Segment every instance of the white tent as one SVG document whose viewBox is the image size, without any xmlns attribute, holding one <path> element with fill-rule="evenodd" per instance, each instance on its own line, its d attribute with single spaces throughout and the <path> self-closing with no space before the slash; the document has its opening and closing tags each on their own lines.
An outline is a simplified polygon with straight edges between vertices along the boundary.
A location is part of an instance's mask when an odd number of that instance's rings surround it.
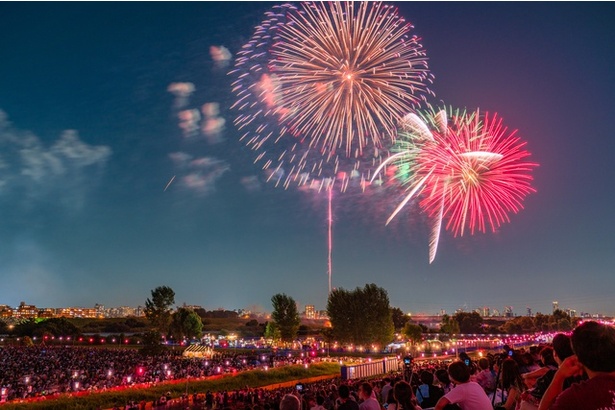
<svg viewBox="0 0 615 410">
<path fill-rule="evenodd" d="M 182 354 L 184 357 L 195 358 L 211 358 L 213 354 L 213 349 L 208 346 L 193 344 L 188 347 L 184 350 Z"/>
</svg>

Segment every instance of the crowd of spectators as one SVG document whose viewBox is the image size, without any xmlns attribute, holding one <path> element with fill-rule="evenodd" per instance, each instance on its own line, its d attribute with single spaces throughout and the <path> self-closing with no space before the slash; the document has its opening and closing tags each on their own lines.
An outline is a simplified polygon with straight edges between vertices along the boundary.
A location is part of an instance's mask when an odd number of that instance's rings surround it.
<svg viewBox="0 0 615 410">
<path fill-rule="evenodd" d="M 460 359 L 451 363 L 436 361 L 415 361 L 410 368 L 382 379 L 343 381 L 339 379 L 303 386 L 301 393 L 291 388 L 274 390 L 259 390 L 254 394 L 230 394 L 238 400 L 230 399 L 226 406 L 224 401 L 203 405 L 208 408 L 266 410 L 330 410 L 359 409 L 415 410 L 426 409 L 444 410 L 453 409 L 488 410 L 607 409 L 615 407 L 615 329 L 611 326 L 589 321 L 580 325 L 570 334 L 557 334 L 551 344 L 516 350 L 506 347 L 502 353 L 481 358 L 475 363 L 468 355 L 461 354 Z M 294 400 L 285 400 L 289 395 L 296 396 Z M 528 395 L 537 399 L 531 401 Z"/>
<path fill-rule="evenodd" d="M 572 335 L 558 334 L 551 344 L 516 350 L 507 348 L 500 354 L 488 355 L 475 361 L 463 353 L 455 361 L 414 361 L 411 365 L 380 379 L 356 380 L 327 379 L 319 382 L 273 389 L 247 387 L 232 391 L 202 392 L 176 400 L 163 396 L 152 404 L 155 409 L 174 408 L 277 410 L 314 410 L 375 409 L 398 410 L 443 409 L 501 410 L 593 409 L 612 408 L 615 404 L 615 328 L 595 322 L 585 322 L 574 330 Z M 167 375 L 179 378 L 208 376 L 216 373 L 243 370 L 256 365 L 238 356 L 220 356 L 212 360 L 184 359 L 171 355 L 145 358 L 136 351 L 31 347 L 27 348 L 6 348 L 0 350 L 0 385 L 8 387 L 12 398 L 21 398 L 43 393 L 74 391 L 76 382 L 81 389 L 101 390 L 130 382 L 163 381 Z M 292 364 L 300 359 L 290 357 L 279 359 Z"/>
<path fill-rule="evenodd" d="M 113 388 L 138 384 L 150 384 L 169 380 L 191 378 L 201 378 L 220 374 L 233 373 L 269 365 L 270 367 L 301 363 L 306 359 L 299 356 L 264 357 L 233 354 L 216 354 L 211 359 L 185 358 L 177 352 L 170 352 L 154 356 L 144 356 L 137 350 L 129 349 L 76 348 L 72 347 L 40 346 L 25 347 L 7 346 L 0 348 L 0 376 L 1 400 L 27 399 L 63 393 L 103 391 Z"/>
</svg>

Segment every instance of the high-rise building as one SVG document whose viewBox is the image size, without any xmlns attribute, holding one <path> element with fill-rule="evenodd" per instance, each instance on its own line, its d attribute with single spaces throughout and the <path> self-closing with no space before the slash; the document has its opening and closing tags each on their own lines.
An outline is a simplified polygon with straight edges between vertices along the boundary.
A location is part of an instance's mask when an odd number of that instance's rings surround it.
<svg viewBox="0 0 615 410">
<path fill-rule="evenodd" d="M 559 305 L 558 301 L 553 301 L 552 304 L 552 311 L 553 313 L 557 310 L 559 309 Z"/>
</svg>

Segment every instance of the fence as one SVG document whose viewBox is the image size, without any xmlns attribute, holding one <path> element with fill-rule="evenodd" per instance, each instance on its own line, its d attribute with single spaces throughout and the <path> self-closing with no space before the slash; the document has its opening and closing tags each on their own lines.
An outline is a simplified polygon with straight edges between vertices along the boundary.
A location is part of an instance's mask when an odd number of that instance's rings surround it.
<svg viewBox="0 0 615 410">
<path fill-rule="evenodd" d="M 398 359 L 389 357 L 381 360 L 377 360 L 367 363 L 355 365 L 348 365 L 350 366 L 343 365 L 341 368 L 341 376 L 343 380 L 360 379 L 380 375 L 387 374 L 391 372 L 400 370 L 400 363 Z"/>
</svg>

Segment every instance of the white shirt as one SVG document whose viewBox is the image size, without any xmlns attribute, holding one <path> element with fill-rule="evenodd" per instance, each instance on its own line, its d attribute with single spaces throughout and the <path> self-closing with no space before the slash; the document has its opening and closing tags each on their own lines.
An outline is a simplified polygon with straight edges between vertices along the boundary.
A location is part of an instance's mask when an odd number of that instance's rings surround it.
<svg viewBox="0 0 615 410">
<path fill-rule="evenodd" d="M 464 410 L 493 410 L 491 402 L 482 387 L 477 382 L 468 382 L 459 384 L 448 393 L 443 396 L 452 403 L 457 403 Z"/>
</svg>

